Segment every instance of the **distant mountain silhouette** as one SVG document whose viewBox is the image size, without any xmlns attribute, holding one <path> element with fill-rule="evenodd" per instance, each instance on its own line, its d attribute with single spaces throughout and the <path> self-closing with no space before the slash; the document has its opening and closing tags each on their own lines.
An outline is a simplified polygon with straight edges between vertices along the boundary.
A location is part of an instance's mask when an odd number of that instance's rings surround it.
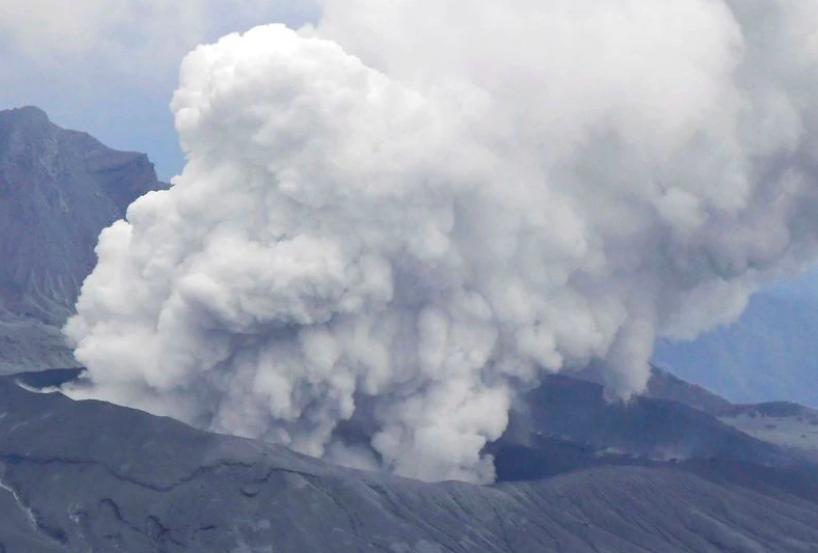
<svg viewBox="0 0 818 553">
<path fill-rule="evenodd" d="M 804 283 L 799 290 L 767 290 L 753 296 L 745 312 L 735 324 L 708 333 L 691 342 L 672 342 L 665 340 L 658 342 L 655 356 L 656 362 L 686 380 L 699 384 L 736 402 L 746 403 L 773 400 L 788 400 L 818 409 L 818 296 L 810 290 L 818 287 L 814 279 Z"/>
<path fill-rule="evenodd" d="M 71 313 L 82 282 L 95 264 L 94 248 L 100 231 L 124 215 L 128 205 L 143 193 L 166 186 L 158 181 L 153 166 L 145 154 L 112 150 L 86 133 L 62 129 L 51 122 L 45 112 L 34 106 L 0 111 L 0 374 L 23 370 L 72 366 L 74 362 L 62 339 L 59 329 Z"/>
</svg>

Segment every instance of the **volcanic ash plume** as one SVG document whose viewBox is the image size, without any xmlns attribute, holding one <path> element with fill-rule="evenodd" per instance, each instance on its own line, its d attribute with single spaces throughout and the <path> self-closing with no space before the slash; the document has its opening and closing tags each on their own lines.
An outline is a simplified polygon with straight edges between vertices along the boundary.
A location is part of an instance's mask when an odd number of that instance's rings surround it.
<svg viewBox="0 0 818 553">
<path fill-rule="evenodd" d="M 655 337 L 688 337 L 738 317 L 750 293 L 764 280 L 802 268 L 818 254 L 818 5 L 813 2 L 689 0 L 519 0 L 497 3 L 456 0 L 329 0 L 321 24 L 296 31 L 274 24 L 199 47 L 185 58 L 172 107 L 189 162 L 170 190 L 147 194 L 99 238 L 97 267 L 87 281 L 66 332 L 76 345 L 76 358 L 88 367 L 88 383 L 71 391 L 178 417 L 201 427 L 272 440 L 306 453 L 425 479 L 492 480 L 493 461 L 480 450 L 503 433 L 514 392 L 535 384 L 543 373 L 595 367 L 615 394 L 626 397 L 644 388 Z M 364 412 L 372 431 L 370 444 L 350 444 L 338 424 Z"/>
</svg>

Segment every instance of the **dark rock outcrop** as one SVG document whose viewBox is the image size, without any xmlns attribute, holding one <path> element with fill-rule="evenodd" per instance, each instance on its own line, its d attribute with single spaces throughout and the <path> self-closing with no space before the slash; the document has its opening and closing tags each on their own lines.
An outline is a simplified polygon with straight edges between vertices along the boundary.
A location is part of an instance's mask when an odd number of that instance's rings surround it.
<svg viewBox="0 0 818 553">
<path fill-rule="evenodd" d="M 128 205 L 143 193 L 165 186 L 157 180 L 153 166 L 144 154 L 111 150 L 86 133 L 62 129 L 51 122 L 43 111 L 34 106 L 0 111 L 0 261 L 0 374 L 22 370 L 72 366 L 74 362 L 59 330 L 70 314 L 82 283 L 95 264 L 94 248 L 100 231 L 124 215 Z"/>
</svg>

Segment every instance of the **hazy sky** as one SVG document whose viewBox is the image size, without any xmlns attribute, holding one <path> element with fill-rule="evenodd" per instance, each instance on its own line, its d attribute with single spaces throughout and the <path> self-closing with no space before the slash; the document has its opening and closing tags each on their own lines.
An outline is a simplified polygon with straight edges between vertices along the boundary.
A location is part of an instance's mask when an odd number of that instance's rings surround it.
<svg viewBox="0 0 818 553">
<path fill-rule="evenodd" d="M 76 0 L 70 3 L 51 0 L 3 0 L 0 4 L 0 109 L 36 104 L 46 110 L 54 121 L 64 127 L 87 131 L 114 148 L 147 152 L 162 179 L 167 180 L 179 172 L 184 162 L 168 105 L 178 81 L 178 68 L 183 56 L 197 44 L 211 41 L 224 34 L 271 22 L 282 22 L 294 27 L 317 20 L 322 0 L 181 0 L 174 2 L 159 0 Z M 812 290 L 816 277 L 795 285 L 795 290 Z"/>
<path fill-rule="evenodd" d="M 316 18 L 318 0 L 183 0 L 171 2 L 164 0 L 3 0 L 0 4 L 0 109 L 34 104 L 46 110 L 57 125 L 89 132 L 114 148 L 147 152 L 155 164 L 160 177 L 167 180 L 181 169 L 183 161 L 168 105 L 178 80 L 178 67 L 183 56 L 196 45 L 235 31 L 243 31 L 258 24 L 280 22 L 297 27 Z"/>
</svg>

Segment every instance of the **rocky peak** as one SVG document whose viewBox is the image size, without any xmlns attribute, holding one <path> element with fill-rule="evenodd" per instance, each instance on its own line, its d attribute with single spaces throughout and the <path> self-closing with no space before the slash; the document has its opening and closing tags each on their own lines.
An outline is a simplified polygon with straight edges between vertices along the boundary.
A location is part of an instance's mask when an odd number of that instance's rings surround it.
<svg viewBox="0 0 818 553">
<path fill-rule="evenodd" d="M 6 129 L 3 126 L 8 125 L 14 127 L 20 127 L 34 129 L 41 128 L 39 129 L 47 128 L 53 125 L 45 111 L 35 106 L 25 106 L 21 107 L 0 111 L 0 128 Z"/>
<path fill-rule="evenodd" d="M 100 231 L 124 215 L 128 205 L 143 193 L 164 187 L 158 180 L 153 166 L 145 154 L 113 150 L 86 133 L 64 129 L 51 122 L 45 112 L 35 106 L 0 111 L 0 371 L 24 368 L 39 368 L 40 361 L 24 361 L 38 356 L 30 350 L 39 339 L 29 336 L 18 340 L 21 324 L 28 333 L 33 325 L 49 335 L 48 342 L 57 342 L 45 349 L 59 351 L 64 364 L 70 362 L 70 355 L 62 344 L 58 329 L 71 313 L 82 282 L 95 264 L 94 248 Z M 25 353 L 15 353 L 18 344 L 27 344 Z"/>
</svg>

